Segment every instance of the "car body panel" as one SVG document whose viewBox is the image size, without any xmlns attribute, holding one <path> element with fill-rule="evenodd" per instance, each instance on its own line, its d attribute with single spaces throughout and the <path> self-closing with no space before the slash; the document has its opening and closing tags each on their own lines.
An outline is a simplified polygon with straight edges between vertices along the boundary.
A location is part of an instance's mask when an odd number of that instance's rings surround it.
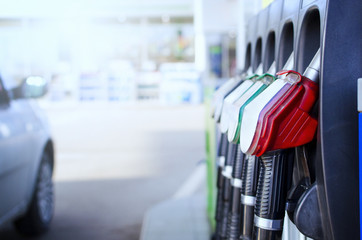
<svg viewBox="0 0 362 240">
<path fill-rule="evenodd" d="M 0 225 L 5 222 L 12 220 L 18 216 L 25 213 L 27 207 L 31 200 L 34 189 L 37 174 L 42 154 L 48 141 L 51 141 L 49 128 L 47 124 L 44 124 L 46 121 L 31 99 L 17 99 L 6 102 L 0 102 L 0 190 L 2 197 L 0 200 Z M 5 94 L 3 90 L 1 94 Z"/>
</svg>

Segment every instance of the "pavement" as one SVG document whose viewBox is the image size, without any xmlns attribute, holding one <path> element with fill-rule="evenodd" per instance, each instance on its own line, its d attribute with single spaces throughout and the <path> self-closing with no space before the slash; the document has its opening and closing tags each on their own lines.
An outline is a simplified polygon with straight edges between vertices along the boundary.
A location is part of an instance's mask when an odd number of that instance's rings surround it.
<svg viewBox="0 0 362 240">
<path fill-rule="evenodd" d="M 211 230 L 208 222 L 206 210 L 206 164 L 202 163 L 195 169 L 193 173 L 173 197 L 150 208 L 147 212 L 144 218 L 140 240 L 210 240 Z"/>
<path fill-rule="evenodd" d="M 206 199 L 204 194 L 196 194 L 196 195 L 184 198 L 167 200 L 151 208 L 147 213 L 145 217 L 140 240 L 210 240 L 210 228 L 207 220 L 205 199 Z"/>
<path fill-rule="evenodd" d="M 45 106 L 51 125 L 56 145 L 56 162 L 55 177 L 56 203 L 55 214 L 50 231 L 44 235 L 33 239 L 40 240 L 139 240 L 144 216 L 149 209 L 171 199 L 185 206 L 181 199 L 186 193 L 195 192 L 199 193 L 199 188 L 188 187 L 184 184 L 197 176 L 193 174 L 205 157 L 205 141 L 204 120 L 205 114 L 203 105 L 164 106 L 144 104 L 124 105 L 119 104 L 93 103 L 73 104 L 55 103 Z M 0 240 L 17 240 L 26 238 L 16 233 L 10 224 L 0 229 Z M 200 195 L 194 204 L 190 199 L 187 204 L 192 207 L 203 207 L 198 204 L 206 204 L 206 196 L 203 202 Z M 204 214 L 195 212 L 195 219 Z M 151 209 L 148 216 L 152 215 Z"/>
</svg>

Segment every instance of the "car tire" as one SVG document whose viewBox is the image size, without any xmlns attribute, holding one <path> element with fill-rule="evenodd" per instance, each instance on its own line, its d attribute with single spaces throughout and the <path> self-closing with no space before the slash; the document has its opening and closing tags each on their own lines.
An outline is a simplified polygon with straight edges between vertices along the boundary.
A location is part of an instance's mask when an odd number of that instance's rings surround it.
<svg viewBox="0 0 362 240">
<path fill-rule="evenodd" d="M 30 236 L 40 235 L 48 230 L 54 213 L 54 189 L 52 177 L 53 173 L 53 165 L 50 157 L 48 153 L 44 152 L 38 171 L 36 183 L 33 194 L 32 199 L 25 215 L 21 217 L 14 222 L 15 228 L 22 234 Z"/>
</svg>

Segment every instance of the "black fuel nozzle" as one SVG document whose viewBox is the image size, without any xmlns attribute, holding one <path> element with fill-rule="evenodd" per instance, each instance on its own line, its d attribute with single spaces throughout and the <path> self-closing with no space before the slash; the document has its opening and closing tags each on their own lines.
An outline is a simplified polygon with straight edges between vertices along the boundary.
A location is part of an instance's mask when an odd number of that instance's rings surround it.
<svg viewBox="0 0 362 240">
<path fill-rule="evenodd" d="M 221 192 L 221 201 L 220 208 L 221 206 L 220 214 L 220 218 L 218 222 L 216 223 L 216 227 L 218 234 L 219 239 L 226 239 L 227 237 L 227 232 L 228 216 L 231 200 L 230 202 L 231 192 L 231 182 L 233 170 L 233 164 L 237 154 L 237 150 L 238 146 L 237 144 L 229 143 L 228 146 L 228 151 L 225 163 L 224 171 L 223 169 L 222 174 L 222 184 L 221 189 L 219 189 Z"/>
<path fill-rule="evenodd" d="M 281 144 L 279 148 L 267 148 L 267 146 L 275 146 L 283 135 L 279 134 L 284 130 L 278 127 L 279 123 L 273 122 L 276 128 L 261 129 L 271 136 L 275 136 L 275 141 L 274 145 L 266 141 L 262 144 L 260 139 L 258 145 L 267 152 L 260 151 L 257 155 L 262 154 L 261 158 L 258 184 L 256 198 L 253 239 L 259 239 L 270 240 L 281 239 L 283 227 L 283 221 L 285 213 L 286 202 L 288 187 L 292 177 L 292 169 L 294 158 L 294 152 L 290 146 L 296 147 L 300 145 L 285 144 Z M 302 134 L 306 137 L 306 133 L 313 137 L 315 133 L 317 124 L 316 120 L 309 118 L 312 124 L 308 125 L 296 125 L 298 121 L 292 121 L 289 117 L 295 116 L 295 112 L 303 109 L 304 116 L 308 116 L 317 98 L 318 86 L 320 63 L 320 51 L 318 50 L 305 72 L 303 76 L 293 71 L 284 71 L 288 74 L 298 77 L 299 81 L 290 86 L 289 92 L 282 96 L 276 96 L 279 102 L 276 104 L 268 106 L 268 109 L 272 109 L 275 111 L 290 108 L 290 112 L 285 111 L 279 120 L 294 123 L 288 128 L 297 130 L 295 134 Z M 293 102 L 289 99 L 289 106 L 286 99 L 294 93 L 300 92 L 301 89 L 305 89 L 300 97 L 305 101 L 298 100 L 294 97 Z M 262 117 L 266 120 L 279 117 L 271 114 Z M 308 101 L 308 105 L 304 104 Z"/>
<path fill-rule="evenodd" d="M 231 183 L 231 193 L 229 211 L 228 215 L 227 230 L 227 240 L 238 240 L 240 235 L 240 194 L 242 183 L 242 169 L 244 160 L 244 154 L 242 153 L 239 145 L 237 145 L 237 151 L 235 159 L 234 159 L 232 176 Z"/>
<path fill-rule="evenodd" d="M 241 224 L 240 239 L 248 240 L 252 238 L 253 225 L 254 221 L 254 211 L 256 195 L 257 184 L 258 174 L 259 158 L 255 156 L 250 155 L 246 155 L 243 165 L 242 176 L 241 199 L 240 204 L 241 202 L 241 213 L 242 219 Z"/>
<path fill-rule="evenodd" d="M 215 236 L 219 236 L 220 227 L 220 223 L 222 219 L 223 201 L 223 193 L 224 177 L 222 174 L 224 170 L 226 158 L 227 158 L 228 147 L 228 143 L 226 134 L 221 134 L 219 142 L 218 151 L 218 158 L 217 179 L 217 187 L 216 208 L 215 217 L 216 227 Z"/>
<path fill-rule="evenodd" d="M 261 239 L 270 240 L 281 239 L 283 227 L 288 182 L 291 175 L 289 170 L 293 162 L 293 157 L 291 149 L 279 150 L 267 153 L 261 156 L 260 166 L 257 190 L 255 207 L 253 239 Z"/>
</svg>

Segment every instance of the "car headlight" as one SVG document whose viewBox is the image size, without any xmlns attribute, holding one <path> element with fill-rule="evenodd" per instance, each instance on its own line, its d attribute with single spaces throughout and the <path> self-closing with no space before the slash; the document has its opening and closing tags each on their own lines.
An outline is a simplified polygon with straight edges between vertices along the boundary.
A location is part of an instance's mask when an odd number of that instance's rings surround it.
<svg viewBox="0 0 362 240">
<path fill-rule="evenodd" d="M 237 101 L 233 103 L 232 109 L 234 110 L 230 113 L 230 117 L 228 129 L 228 139 L 230 142 L 237 143 L 239 142 L 240 130 L 241 121 L 243 116 L 244 109 L 247 105 L 249 103 L 273 82 L 276 78 L 272 75 L 267 73 L 257 78 L 257 80 L 254 85 L 249 88 Z"/>
<path fill-rule="evenodd" d="M 220 130 L 222 133 L 226 133 L 228 129 L 229 123 L 230 115 L 232 111 L 232 104 L 237 100 L 255 83 L 255 78 L 259 75 L 252 75 L 254 76 L 250 77 L 246 80 L 227 96 L 224 100 L 222 111 L 220 119 Z"/>
</svg>

